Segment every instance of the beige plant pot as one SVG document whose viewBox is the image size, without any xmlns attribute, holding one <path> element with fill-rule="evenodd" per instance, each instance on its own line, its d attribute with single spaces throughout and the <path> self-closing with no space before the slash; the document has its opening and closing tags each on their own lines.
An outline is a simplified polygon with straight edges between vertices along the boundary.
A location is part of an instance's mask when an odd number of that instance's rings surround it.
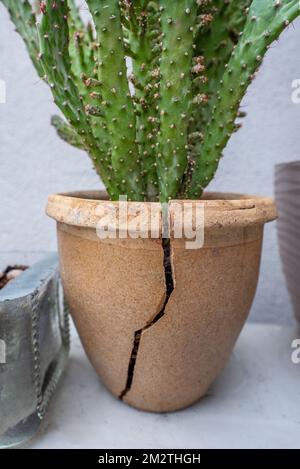
<svg viewBox="0 0 300 469">
<path fill-rule="evenodd" d="M 264 223 L 276 219 L 276 210 L 272 199 L 228 194 L 207 194 L 204 198 L 204 246 L 199 249 L 187 249 L 186 239 L 174 239 L 176 212 L 183 202 L 169 202 L 170 222 L 171 270 L 167 262 L 168 251 L 163 249 L 162 240 L 153 238 L 143 239 L 122 238 L 112 239 L 99 239 L 95 228 L 108 222 L 108 230 L 114 230 L 111 214 L 112 206 L 119 211 L 119 202 L 107 202 L 104 193 L 79 192 L 70 194 L 50 196 L 46 213 L 57 221 L 61 273 L 66 295 L 78 332 L 90 361 L 109 390 L 125 402 L 140 409 L 159 412 L 178 410 L 190 405 L 201 398 L 224 366 L 246 319 L 256 290 L 260 262 Z M 142 216 L 141 224 L 146 234 L 148 229 L 144 219 L 153 206 L 160 211 L 160 204 L 130 202 L 129 206 Z M 120 221 L 118 227 L 120 234 L 124 228 Z"/>
</svg>

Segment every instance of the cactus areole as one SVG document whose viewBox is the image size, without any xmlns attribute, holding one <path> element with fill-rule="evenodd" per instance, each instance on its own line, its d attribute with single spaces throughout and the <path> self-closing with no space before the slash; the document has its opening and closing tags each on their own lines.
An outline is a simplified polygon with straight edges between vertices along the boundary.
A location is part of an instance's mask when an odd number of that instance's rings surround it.
<svg viewBox="0 0 300 469">
<path fill-rule="evenodd" d="M 24 40 L 33 63 L 39 75 L 50 87 L 54 100 L 64 117 L 54 116 L 52 122 L 60 137 L 70 144 L 87 152 L 111 199 L 117 201 L 121 195 L 132 201 L 167 201 L 171 199 L 198 199 L 214 176 L 224 149 L 231 136 L 240 126 L 240 103 L 270 45 L 300 13 L 300 0 L 86 0 L 91 22 L 84 21 L 75 0 L 46 0 L 38 3 L 27 0 L 0 0 L 7 8 L 18 32 Z"/>
</svg>

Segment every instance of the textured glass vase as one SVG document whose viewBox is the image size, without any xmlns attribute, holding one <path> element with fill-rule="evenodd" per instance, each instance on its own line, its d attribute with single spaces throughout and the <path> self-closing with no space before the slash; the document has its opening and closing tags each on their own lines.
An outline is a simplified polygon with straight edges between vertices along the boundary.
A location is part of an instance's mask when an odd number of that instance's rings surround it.
<svg viewBox="0 0 300 469">
<path fill-rule="evenodd" d="M 68 313 L 64 303 L 62 290 L 59 279 L 56 255 L 53 255 L 36 264 L 0 291 L 0 448 L 6 448 L 18 446 L 32 438 L 38 430 L 46 414 L 49 402 L 66 366 L 69 349 L 69 326 Z"/>
</svg>

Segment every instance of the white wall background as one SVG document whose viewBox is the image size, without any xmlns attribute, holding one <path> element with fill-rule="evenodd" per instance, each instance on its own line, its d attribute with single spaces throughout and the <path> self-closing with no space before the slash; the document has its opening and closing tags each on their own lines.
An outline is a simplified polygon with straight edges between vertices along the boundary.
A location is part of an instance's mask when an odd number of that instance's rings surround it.
<svg viewBox="0 0 300 469">
<path fill-rule="evenodd" d="M 99 188 L 99 182 L 85 154 L 60 141 L 49 124 L 51 114 L 56 112 L 49 90 L 37 77 L 29 59 L 22 41 L 15 31 L 2 4 L 0 8 L 0 79 L 5 80 L 7 87 L 7 103 L 0 105 L 0 269 L 9 263 L 30 263 L 56 249 L 55 229 L 54 222 L 45 217 L 44 210 L 48 195 L 55 192 L 79 189 Z M 280 41 L 271 48 L 258 77 L 250 89 L 244 101 L 244 107 L 248 114 L 242 130 L 234 136 L 226 151 L 216 178 L 210 186 L 212 190 L 255 193 L 269 195 L 273 194 L 273 168 L 276 163 L 299 159 L 300 145 L 300 106 L 291 102 L 291 82 L 300 77 L 300 21 L 298 20 L 281 36 Z M 276 237 L 276 223 L 266 228 L 260 283 L 250 318 L 261 321 L 271 321 L 283 323 L 291 321 L 292 313 L 281 270 Z"/>
</svg>

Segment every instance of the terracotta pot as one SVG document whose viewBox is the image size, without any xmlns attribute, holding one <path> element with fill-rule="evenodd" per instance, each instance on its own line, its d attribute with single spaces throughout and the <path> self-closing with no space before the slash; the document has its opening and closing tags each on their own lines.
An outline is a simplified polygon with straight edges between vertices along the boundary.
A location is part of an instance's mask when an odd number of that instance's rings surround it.
<svg viewBox="0 0 300 469">
<path fill-rule="evenodd" d="M 162 239 L 98 239 L 95 227 L 103 222 L 103 212 L 111 214 L 112 207 L 119 209 L 119 203 L 106 202 L 104 193 L 79 193 L 50 196 L 46 213 L 57 221 L 61 273 L 67 299 L 77 328 L 87 355 L 100 377 L 113 394 L 132 406 L 149 411 L 173 411 L 190 405 L 202 397 L 225 364 L 246 319 L 256 290 L 260 261 L 264 223 L 276 219 L 276 210 L 272 199 L 228 194 L 207 194 L 203 203 L 205 212 L 204 245 L 202 249 L 187 249 L 186 239 L 174 239 L 176 212 L 183 202 L 169 202 L 172 278 L 167 266 L 168 250 L 163 250 Z M 146 215 L 153 206 L 160 209 L 159 204 L 129 202 L 129 207 L 143 214 L 142 224 L 147 231 Z M 110 225 L 110 214 L 106 219 Z M 112 221 L 109 230 L 114 228 Z M 123 229 L 120 222 L 117 228 Z"/>
<path fill-rule="evenodd" d="M 287 163 L 277 165 L 275 169 L 275 193 L 279 216 L 277 224 L 280 253 L 284 272 L 287 284 L 296 318 L 300 323 L 300 290 L 299 286 L 300 278 L 300 161 Z"/>
</svg>

